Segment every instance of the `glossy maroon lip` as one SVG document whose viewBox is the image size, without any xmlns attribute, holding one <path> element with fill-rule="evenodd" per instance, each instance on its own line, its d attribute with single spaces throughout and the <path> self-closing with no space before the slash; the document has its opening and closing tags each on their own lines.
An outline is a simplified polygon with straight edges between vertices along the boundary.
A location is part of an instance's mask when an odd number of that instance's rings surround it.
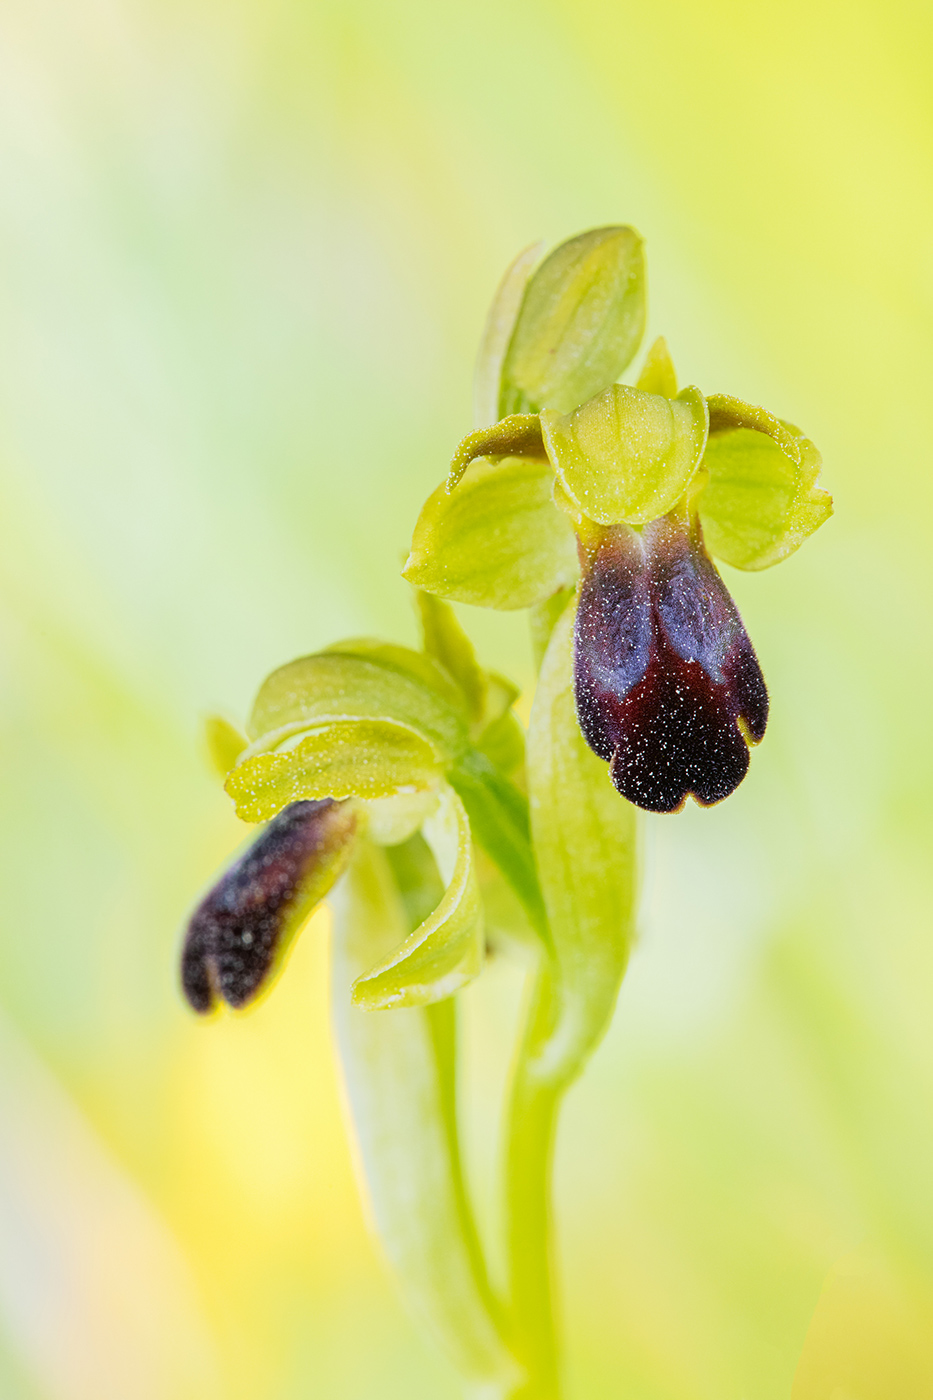
<svg viewBox="0 0 933 1400">
<path fill-rule="evenodd" d="M 264 826 L 250 848 L 229 868 L 191 916 L 182 955 L 181 978 L 185 996 L 194 1010 L 206 1014 L 219 999 L 236 1008 L 244 1006 L 257 994 L 273 965 L 286 922 L 301 897 L 306 884 L 331 860 L 334 850 L 352 838 L 356 823 L 342 810 L 345 804 L 330 799 L 294 802 Z M 330 885 L 321 885 L 321 898 Z"/>
<path fill-rule="evenodd" d="M 711 805 L 728 796 L 744 778 L 749 762 L 748 744 L 760 741 L 767 725 L 768 695 L 757 659 L 734 602 L 704 548 L 698 522 L 673 513 L 637 531 L 624 524 L 605 528 L 594 549 L 581 548 L 583 577 L 575 626 L 575 688 L 578 719 L 589 746 L 610 764 L 611 779 L 625 798 L 643 809 L 658 812 L 677 812 L 690 794 L 702 805 Z"/>
</svg>

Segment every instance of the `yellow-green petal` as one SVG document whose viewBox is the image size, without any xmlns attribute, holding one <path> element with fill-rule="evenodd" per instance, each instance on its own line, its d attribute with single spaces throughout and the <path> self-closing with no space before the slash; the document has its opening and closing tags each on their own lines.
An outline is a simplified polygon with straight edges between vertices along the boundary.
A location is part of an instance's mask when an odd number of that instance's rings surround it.
<svg viewBox="0 0 933 1400">
<path fill-rule="evenodd" d="M 366 1011 L 425 1005 L 449 997 L 479 973 L 484 957 L 484 931 L 482 903 L 474 870 L 470 826 L 463 806 L 453 789 L 443 788 L 436 812 L 425 821 L 422 830 L 446 887 L 443 899 L 431 915 L 387 958 L 353 984 L 353 1003 Z"/>
<path fill-rule="evenodd" d="M 666 341 L 664 337 L 658 337 L 649 348 L 635 387 L 644 392 L 659 395 L 672 399 L 678 394 L 676 374 Z"/>
<path fill-rule="evenodd" d="M 462 478 L 470 464 L 480 458 L 525 457 L 541 460 L 547 459 L 538 414 L 517 414 L 505 418 L 485 428 L 476 430 L 466 435 L 458 445 L 451 460 L 447 480 L 447 491 L 452 492 Z"/>
<path fill-rule="evenodd" d="M 228 776 L 225 786 L 241 819 L 252 822 L 268 820 L 288 804 L 301 799 L 340 798 L 378 798 L 428 789 L 439 781 L 445 769 L 441 757 L 424 736 L 413 728 L 386 719 L 347 719 L 338 717 L 311 728 L 285 732 L 281 743 L 271 751 L 248 751 Z"/>
<path fill-rule="evenodd" d="M 552 499 L 553 472 L 546 462 L 512 458 L 497 464 L 479 460 L 452 494 L 442 485 L 431 495 L 422 510 L 414 531 L 411 553 L 403 572 L 408 581 L 441 597 L 485 607 L 508 610 L 527 607 L 577 578 L 578 568 L 574 536 L 565 516 L 555 508 Z"/>
<path fill-rule="evenodd" d="M 503 367 L 498 416 L 549 408 L 566 413 L 615 381 L 631 361 L 643 335 L 645 316 L 645 270 L 642 239 L 634 230 L 622 225 L 593 229 L 562 244 L 549 255 L 529 282 Z"/>
<path fill-rule="evenodd" d="M 380 719 L 391 720 L 419 731 L 440 754 L 453 758 L 467 743 L 467 717 L 460 703 L 456 686 L 430 658 L 405 648 L 359 639 L 343 644 L 348 650 L 331 649 L 292 662 L 272 673 L 259 690 L 248 729 L 255 740 L 289 726 L 309 727 L 325 718 Z"/>
<path fill-rule="evenodd" d="M 573 631 L 575 607 L 571 605 L 557 621 L 543 663 L 532 709 L 528 740 L 529 792 L 533 846 L 553 944 L 557 1022 L 540 1056 L 537 1072 L 544 1078 L 563 1082 L 577 1075 L 609 1025 L 632 941 L 636 876 L 636 811 L 613 789 L 606 766 L 587 746 L 577 721 L 573 685 Z"/>
<path fill-rule="evenodd" d="M 697 499 L 705 543 L 711 553 L 732 566 L 747 570 L 759 570 L 778 563 L 796 550 L 832 513 L 832 497 L 816 484 L 821 470 L 821 456 L 811 441 L 790 424 L 779 422 L 780 436 L 743 427 L 711 435 L 703 460 L 710 478 Z"/>
<path fill-rule="evenodd" d="M 547 452 L 564 492 L 581 514 L 602 525 L 623 522 L 640 525 L 667 513 L 684 494 L 698 467 L 707 439 L 707 412 L 704 398 L 697 388 L 686 388 L 673 400 L 623 385 L 613 385 L 566 417 L 547 410 L 540 415 Z"/>
<path fill-rule="evenodd" d="M 204 720 L 204 741 L 208 756 L 212 766 L 220 777 L 225 777 L 248 744 L 248 740 L 232 723 L 222 716 L 211 713 Z"/>
</svg>

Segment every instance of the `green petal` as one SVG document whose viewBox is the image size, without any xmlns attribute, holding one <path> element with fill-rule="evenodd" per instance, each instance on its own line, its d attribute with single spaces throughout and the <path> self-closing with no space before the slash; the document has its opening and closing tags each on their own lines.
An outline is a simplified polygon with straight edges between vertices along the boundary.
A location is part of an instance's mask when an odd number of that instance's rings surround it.
<svg viewBox="0 0 933 1400">
<path fill-rule="evenodd" d="M 248 745 L 248 739 L 232 724 L 221 715 L 211 714 L 204 719 L 204 741 L 210 763 L 220 777 L 225 777 L 236 762 L 239 756 Z"/>
<path fill-rule="evenodd" d="M 755 431 L 745 427 L 719 432 L 710 438 L 703 461 L 710 478 L 697 500 L 705 542 L 710 552 L 732 566 L 747 570 L 765 569 L 787 557 L 832 514 L 832 497 L 817 485 L 822 460 L 815 446 L 791 425 L 775 420 L 781 433 Z"/>
<path fill-rule="evenodd" d="M 539 1073 L 555 1080 L 568 1080 L 576 1075 L 609 1026 L 632 940 L 636 878 L 636 812 L 612 787 L 606 766 L 586 745 L 577 722 L 573 689 L 573 630 L 575 607 L 569 607 L 557 622 L 543 663 L 531 715 L 528 743 L 531 826 L 536 861 L 553 940 L 558 1004 L 558 1021 L 540 1057 Z"/>
<path fill-rule="evenodd" d="M 435 596 L 422 590 L 417 590 L 416 599 L 421 626 L 424 651 L 445 669 L 458 684 L 471 720 L 475 722 L 481 720 L 485 712 L 488 690 L 487 677 L 477 661 L 473 645 L 450 606 Z"/>
<path fill-rule="evenodd" d="M 614 385 L 566 417 L 546 410 L 540 417 L 547 451 L 564 491 L 583 515 L 601 524 L 624 522 L 641 525 L 668 512 L 684 494 L 699 465 L 707 437 L 707 413 L 704 398 L 696 388 L 687 388 L 672 400 L 623 385 Z"/>
<path fill-rule="evenodd" d="M 408 926 L 386 854 L 363 839 L 358 842 L 350 868 L 332 897 L 334 1002 L 337 1039 L 363 1184 L 381 1242 L 408 1305 L 476 1391 L 492 1396 L 512 1393 L 516 1367 L 502 1342 L 466 1193 L 459 1155 L 455 1090 L 455 1003 L 370 1014 L 351 1004 L 350 985 L 359 974 L 405 937 Z"/>
<path fill-rule="evenodd" d="M 648 351 L 636 385 L 639 390 L 671 399 L 675 398 L 678 392 L 676 374 L 666 341 L 663 337 L 658 337 Z"/>
<path fill-rule="evenodd" d="M 394 721 L 420 731 L 438 753 L 452 759 L 467 743 L 467 721 L 456 686 L 431 658 L 405 648 L 362 639 L 342 644 L 346 651 L 334 648 L 295 661 L 270 674 L 259 691 L 248 729 L 254 740 L 281 731 L 284 727 L 307 728 L 324 718 L 383 719 Z"/>
<path fill-rule="evenodd" d="M 791 460 L 800 462 L 800 449 L 798 444 L 801 434 L 761 406 L 753 405 L 728 395 L 712 395 L 707 400 L 709 415 L 709 438 L 741 428 L 750 429 L 771 437 Z"/>
<path fill-rule="evenodd" d="M 439 781 L 443 773 L 443 761 L 425 737 L 415 729 L 384 719 L 335 719 L 312 728 L 278 731 L 282 741 L 271 751 L 249 750 L 228 776 L 225 786 L 242 820 L 253 822 L 268 820 L 288 804 L 301 799 L 340 798 L 375 798 L 427 789 Z"/>
<path fill-rule="evenodd" d="M 539 416 L 535 414 L 517 414 L 505 418 L 487 427 L 473 431 L 461 440 L 451 460 L 447 482 L 447 491 L 453 491 L 472 462 L 482 457 L 525 457 L 543 461 L 546 457 Z"/>
<path fill-rule="evenodd" d="M 645 316 L 645 272 L 642 239 L 632 228 L 617 226 L 591 230 L 559 246 L 545 260 L 528 285 L 503 368 L 498 417 L 548 408 L 567 413 L 615 381 L 631 361 L 643 335 Z"/>
<path fill-rule="evenodd" d="M 470 826 L 461 801 L 449 787 L 442 791 L 437 811 L 423 824 L 422 832 L 433 853 L 446 889 L 439 906 L 390 956 L 353 984 L 353 1004 L 367 1010 L 420 1006 L 447 998 L 479 973 L 484 958 L 483 909 L 473 866 Z"/>
<path fill-rule="evenodd" d="M 442 597 L 476 605 L 507 610 L 527 607 L 576 578 L 578 569 L 573 533 L 565 517 L 554 506 L 551 495 L 553 475 L 548 463 L 508 458 L 499 464 L 477 461 L 460 484 L 451 494 L 441 485 L 426 502 L 414 530 L 411 554 L 403 572 L 408 581 Z"/>
<path fill-rule="evenodd" d="M 528 247 L 519 254 L 510 266 L 501 282 L 489 311 L 484 329 L 474 375 L 474 423 L 479 429 L 500 419 L 499 402 L 502 367 L 530 276 L 543 251 L 544 244 L 540 242 Z"/>
</svg>

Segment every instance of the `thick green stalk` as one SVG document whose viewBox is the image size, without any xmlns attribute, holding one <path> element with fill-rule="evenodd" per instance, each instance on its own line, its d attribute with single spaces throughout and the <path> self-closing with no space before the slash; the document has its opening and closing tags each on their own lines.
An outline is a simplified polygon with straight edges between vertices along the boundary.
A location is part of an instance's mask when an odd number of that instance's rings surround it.
<svg viewBox="0 0 933 1400">
<path fill-rule="evenodd" d="M 509 1278 L 508 1282 L 512 1348 L 527 1374 L 509 1400 L 558 1400 L 560 1393 L 559 1363 L 552 1275 L 551 1176 L 556 1121 L 564 1085 L 542 1077 L 537 1069 L 541 1049 L 552 1030 L 554 1019 L 553 981 L 547 955 L 543 955 L 531 976 L 524 1030 L 517 1056 L 510 1099 L 505 1165 L 506 1223 Z"/>
</svg>

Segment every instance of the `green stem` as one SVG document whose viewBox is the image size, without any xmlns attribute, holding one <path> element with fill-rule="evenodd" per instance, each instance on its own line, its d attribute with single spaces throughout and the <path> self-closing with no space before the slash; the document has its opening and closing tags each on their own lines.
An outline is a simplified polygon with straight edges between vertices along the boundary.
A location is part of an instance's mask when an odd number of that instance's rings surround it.
<svg viewBox="0 0 933 1400">
<path fill-rule="evenodd" d="M 531 980 L 523 1037 L 517 1056 L 510 1101 L 505 1166 L 506 1218 L 512 1346 L 525 1371 L 525 1380 L 512 1394 L 509 1400 L 559 1400 L 560 1385 L 552 1276 L 551 1173 L 557 1115 L 564 1086 L 542 1078 L 535 1070 L 538 1054 L 552 1027 L 554 1015 L 552 976 L 546 955 L 541 957 Z"/>
</svg>

